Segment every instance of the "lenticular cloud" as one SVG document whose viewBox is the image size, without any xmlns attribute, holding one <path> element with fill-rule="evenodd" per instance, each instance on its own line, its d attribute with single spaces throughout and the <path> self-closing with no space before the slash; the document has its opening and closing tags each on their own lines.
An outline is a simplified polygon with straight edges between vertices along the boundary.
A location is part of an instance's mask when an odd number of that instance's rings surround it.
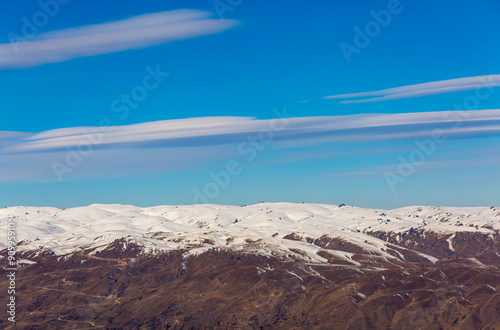
<svg viewBox="0 0 500 330">
<path fill-rule="evenodd" d="M 332 95 L 324 97 L 323 99 L 349 99 L 339 102 L 343 104 L 356 103 L 364 103 L 381 101 L 398 99 L 419 97 L 423 96 L 448 93 L 469 90 L 485 88 L 491 89 L 500 85 L 500 74 L 495 75 L 490 75 L 453 79 L 430 82 L 403 86 L 381 90 L 355 93 Z"/>
<path fill-rule="evenodd" d="M 103 148 L 107 149 L 169 147 L 183 148 L 193 146 L 236 144 L 244 140 L 249 136 L 274 127 L 273 121 L 282 120 L 283 129 L 273 133 L 275 142 L 290 142 L 294 145 L 299 142 L 337 141 L 356 142 L 365 141 L 411 139 L 429 136 L 433 129 L 439 128 L 451 137 L 498 135 L 500 131 L 500 109 L 457 112 L 435 112 L 380 114 L 375 113 L 337 116 L 303 117 L 276 119 L 258 119 L 247 117 L 206 117 L 156 121 L 122 126 L 100 127 L 83 127 L 61 128 L 37 133 L 15 132 L 0 132 L 0 154 L 46 152 L 87 145 L 91 145 L 95 148 Z"/>
<path fill-rule="evenodd" d="M 23 41 L 0 44 L 0 69 L 31 67 L 51 63 L 62 62 L 76 58 L 92 56 L 147 47 L 190 38 L 218 33 L 228 29 L 238 24 L 236 20 L 222 20 L 209 18 L 211 13 L 195 10 L 187 10 L 183 9 L 142 15 L 128 18 L 122 20 L 55 31 L 40 34 L 32 38 L 19 38 Z"/>
</svg>

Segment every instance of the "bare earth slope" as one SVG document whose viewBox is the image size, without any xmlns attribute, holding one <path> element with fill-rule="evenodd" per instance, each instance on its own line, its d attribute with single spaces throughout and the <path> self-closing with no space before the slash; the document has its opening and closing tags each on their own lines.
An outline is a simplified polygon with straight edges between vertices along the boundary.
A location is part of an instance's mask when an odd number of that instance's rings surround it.
<svg viewBox="0 0 500 330">
<path fill-rule="evenodd" d="M 17 224 L 19 269 L 16 276 L 16 327 L 29 329 L 82 328 L 120 328 L 143 329 L 180 328 L 209 329 L 213 328 L 412 329 L 500 329 L 500 208 L 490 207 L 455 208 L 418 206 L 392 210 L 378 210 L 317 204 L 262 203 L 248 206 L 197 205 L 193 206 L 163 206 L 148 208 L 119 205 L 98 205 L 62 210 L 54 208 L 13 207 L 0 210 L 0 225 L 6 231 L 7 221 Z M 15 328 L 4 316 L 0 321 L 1 328 Z M 7 289 L 7 271 L 3 270 L 0 285 Z M 1 289 L 0 296 L 2 303 L 7 302 L 7 290 Z M 2 242 L 2 261 L 5 266 L 6 245 Z"/>
</svg>

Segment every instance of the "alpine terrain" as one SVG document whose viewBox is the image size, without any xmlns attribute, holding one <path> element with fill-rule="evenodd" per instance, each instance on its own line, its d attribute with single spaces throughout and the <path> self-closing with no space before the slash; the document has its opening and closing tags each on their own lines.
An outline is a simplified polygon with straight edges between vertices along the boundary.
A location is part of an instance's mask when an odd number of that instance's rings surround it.
<svg viewBox="0 0 500 330">
<path fill-rule="evenodd" d="M 0 210 L 0 225 L 6 234 L 8 223 L 15 223 L 17 241 L 16 302 L 16 324 L 2 318 L 0 328 L 47 329 L 121 328 L 130 329 L 233 329 L 495 329 L 500 329 L 500 207 L 474 207 L 466 208 L 415 206 L 391 210 L 370 209 L 341 205 L 277 203 L 260 203 L 255 205 L 230 206 L 212 205 L 139 207 L 124 205 L 93 205 L 62 210 L 50 207 L 9 207 Z M 9 287 L 6 240 L 1 240 L 2 288 Z M 7 290 L 1 290 L 0 299 L 7 304 Z"/>
</svg>

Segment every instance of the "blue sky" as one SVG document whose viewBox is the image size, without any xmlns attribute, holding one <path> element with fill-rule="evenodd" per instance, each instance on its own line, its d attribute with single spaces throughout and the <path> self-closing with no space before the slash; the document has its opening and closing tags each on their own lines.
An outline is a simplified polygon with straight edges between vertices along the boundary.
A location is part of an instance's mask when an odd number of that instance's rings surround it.
<svg viewBox="0 0 500 330">
<path fill-rule="evenodd" d="M 70 207 L 95 203 L 115 203 L 143 205 L 209 203 L 248 204 L 263 201 L 342 203 L 367 207 L 391 208 L 418 204 L 460 206 L 494 205 L 500 196 L 500 112 L 499 44 L 495 42 L 500 28 L 500 4 L 494 0 L 441 2 L 437 4 L 430 1 L 285 2 L 225 1 L 66 1 L 2 2 L 0 28 L 0 206 L 24 205 Z M 356 50 L 346 55 L 344 49 Z"/>
</svg>

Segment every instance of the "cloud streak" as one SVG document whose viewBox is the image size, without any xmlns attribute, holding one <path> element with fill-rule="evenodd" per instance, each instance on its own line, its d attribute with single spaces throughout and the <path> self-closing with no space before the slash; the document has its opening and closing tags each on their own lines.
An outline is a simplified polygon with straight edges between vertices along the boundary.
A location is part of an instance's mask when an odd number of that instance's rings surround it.
<svg viewBox="0 0 500 330">
<path fill-rule="evenodd" d="M 74 174 L 71 169 L 69 179 L 76 179 L 81 176 L 126 175 L 133 173 L 153 173 L 157 171 L 181 171 L 187 168 L 205 168 L 214 162 L 245 158 L 237 147 L 246 142 L 245 148 L 251 148 L 250 141 L 256 141 L 262 132 L 269 132 L 278 119 L 257 119 L 249 117 L 201 117 L 149 122 L 131 125 L 102 127 L 69 127 L 34 133 L 24 132 L 0 131 L 0 181 L 56 181 L 52 165 L 56 162 L 66 165 L 75 161 L 78 165 L 81 161 L 72 157 L 80 151 L 85 160 Z M 284 129 L 272 131 L 274 138 L 269 150 L 279 151 L 285 149 L 320 147 L 326 143 L 368 143 L 378 141 L 412 140 L 429 138 L 436 129 L 442 130 L 448 139 L 490 136 L 500 136 L 500 109 L 489 110 L 386 114 L 362 114 L 339 116 L 307 117 L 286 118 L 284 122 L 276 122 L 278 126 L 285 123 Z"/>
<path fill-rule="evenodd" d="M 0 44 L 0 69 L 32 67 L 45 64 L 62 62 L 77 58 L 92 56 L 148 47 L 180 40 L 218 33 L 238 25 L 236 20 L 223 20 L 208 18 L 212 14 L 204 11 L 182 9 L 157 13 L 148 14 L 132 17 L 118 21 L 42 33 L 29 41 Z"/>
<path fill-rule="evenodd" d="M 192 118 L 149 122 L 122 126 L 98 127 L 78 127 L 57 129 L 36 133 L 14 132 L 0 132 L 0 148 L 0 154 L 40 152 L 63 150 L 88 145 L 108 149 L 206 146 L 239 143 L 247 137 L 269 129 L 273 124 L 274 119 L 261 120 L 249 117 L 200 117 Z M 313 144 L 331 140 L 350 142 L 409 139 L 417 138 L 428 135 L 435 129 L 440 129 L 451 137 L 464 137 L 500 134 L 500 109 L 486 110 L 380 114 L 362 114 L 338 116 L 305 117 L 287 118 L 286 128 L 276 133 L 275 141 L 299 143 L 308 141 Z"/>
<path fill-rule="evenodd" d="M 332 95 L 324 97 L 322 99 L 349 99 L 338 103 L 344 104 L 376 102 L 390 100 L 418 97 L 477 89 L 487 88 L 491 92 L 494 87 L 500 86 L 500 74 L 496 75 L 490 75 L 453 79 L 430 82 L 403 86 L 381 90 L 355 93 Z"/>
</svg>

